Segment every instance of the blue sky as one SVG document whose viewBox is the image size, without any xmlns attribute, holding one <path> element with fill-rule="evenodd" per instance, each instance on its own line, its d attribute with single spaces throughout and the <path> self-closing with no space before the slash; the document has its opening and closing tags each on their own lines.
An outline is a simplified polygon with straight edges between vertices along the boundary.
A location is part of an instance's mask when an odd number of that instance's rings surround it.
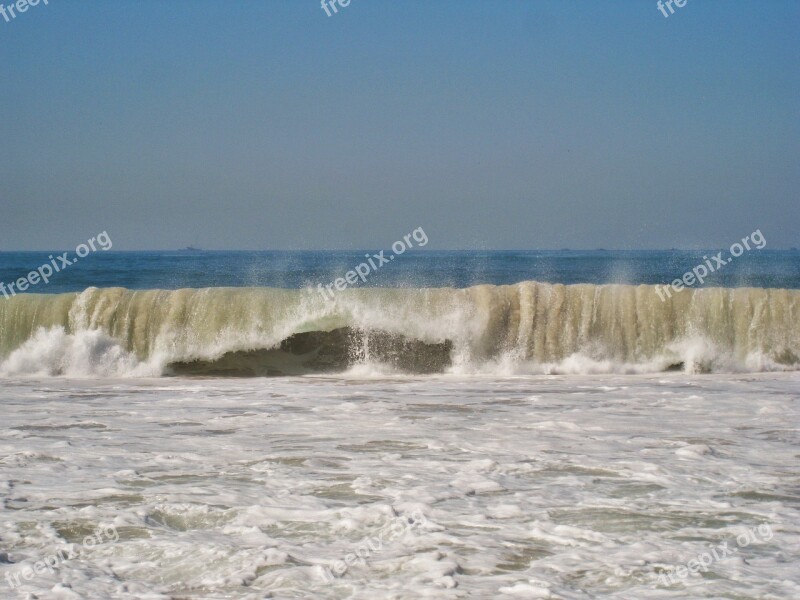
<svg viewBox="0 0 800 600">
<path fill-rule="evenodd" d="M 760 228 L 772 248 L 800 246 L 800 167 L 800 3 L 789 1 L 690 0 L 665 19 L 652 1 L 505 1 L 355 0 L 328 18 L 317 0 L 226 1 L 182 0 L 50 0 L 5 23 L 0 17 L 0 250 L 69 248 L 106 229 L 119 249 L 167 249 L 193 245 L 209 249 L 382 248 L 413 228 L 423 226 L 434 249 L 723 247 Z"/>
</svg>

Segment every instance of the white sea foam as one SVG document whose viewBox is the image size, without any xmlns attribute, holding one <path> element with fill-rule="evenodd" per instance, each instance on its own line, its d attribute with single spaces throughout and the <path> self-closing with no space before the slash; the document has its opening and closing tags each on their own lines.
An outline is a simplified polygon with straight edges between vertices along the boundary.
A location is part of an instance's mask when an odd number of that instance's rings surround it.
<svg viewBox="0 0 800 600">
<path fill-rule="evenodd" d="M 0 377 L 27 376 L 107 377 L 150 376 L 159 374 L 160 370 L 156 367 L 150 367 L 122 348 L 118 342 L 100 330 L 83 330 L 69 335 L 63 328 L 56 327 L 48 329 L 39 329 L 0 364 Z"/>
<path fill-rule="evenodd" d="M 259 379 L 3 379 L 0 400 L 0 500 L 4 509 L 0 530 L 0 598 L 296 598 L 392 600 L 478 598 L 683 598 L 736 596 L 743 599 L 800 598 L 800 505 L 796 471 L 799 373 L 512 376 L 381 376 L 362 367 L 345 376 Z M 726 541 L 734 548 L 741 532 L 763 524 L 774 534 L 709 565 L 709 572 L 666 578 L 662 576 Z M 71 543 L 77 555 L 27 580 L 20 574 Z M 386 523 L 416 514 L 425 515 L 424 523 L 375 542 Z M 374 543 L 364 561 L 353 561 L 341 576 L 331 577 L 331 566 L 357 552 L 366 539 Z M 80 541 L 95 529 L 113 526 L 120 538 L 84 548 Z M 12 590 L 7 582 L 18 574 L 21 584 Z"/>
</svg>

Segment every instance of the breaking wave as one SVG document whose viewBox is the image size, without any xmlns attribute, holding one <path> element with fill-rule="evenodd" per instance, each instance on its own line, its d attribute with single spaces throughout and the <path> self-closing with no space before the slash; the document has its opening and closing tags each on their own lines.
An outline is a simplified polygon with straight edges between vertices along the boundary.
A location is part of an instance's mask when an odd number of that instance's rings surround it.
<svg viewBox="0 0 800 600">
<path fill-rule="evenodd" d="M 567 285 L 526 282 L 513 285 L 420 289 L 373 288 L 345 290 L 330 301 L 315 291 L 266 288 L 223 288 L 134 291 L 120 288 L 94 289 L 63 295 L 20 295 L 0 303 L 0 377 L 39 376 L 98 377 L 170 375 L 219 376 L 271 376 L 337 372 L 410 373 L 591 373 L 683 370 L 688 372 L 794 370 L 800 366 L 800 290 L 718 287 L 683 291 L 662 302 L 651 285 Z"/>
</svg>

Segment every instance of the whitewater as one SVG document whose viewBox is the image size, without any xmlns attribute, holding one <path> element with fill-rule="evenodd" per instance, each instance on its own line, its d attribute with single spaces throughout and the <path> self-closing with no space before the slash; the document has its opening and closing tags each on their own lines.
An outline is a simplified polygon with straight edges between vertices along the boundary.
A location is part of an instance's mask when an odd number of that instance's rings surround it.
<svg viewBox="0 0 800 600">
<path fill-rule="evenodd" d="M 0 303 L 0 376 L 57 375 L 86 376 L 187 375 L 269 376 L 343 372 L 358 365 L 390 373 L 629 373 L 680 370 L 691 373 L 784 370 L 795 370 L 800 362 L 800 290 L 749 288 L 712 288 L 685 290 L 662 302 L 651 285 L 564 285 L 529 281 L 511 285 L 416 289 L 380 288 L 345 290 L 329 301 L 310 289 L 249 288 L 215 288 L 166 290 L 88 289 L 79 293 L 19 296 Z"/>
<path fill-rule="evenodd" d="M 797 467 L 800 373 L 584 375 L 374 375 L 355 370 L 345 374 L 263 378 L 17 378 L 3 380 L 0 440 L 0 596 L 6 598 L 89 599 L 261 598 L 454 599 L 727 598 L 764 599 L 800 597 L 800 488 Z M 739 549 L 701 571 L 678 576 L 691 560 L 724 544 Z M 363 562 L 355 559 L 358 548 L 377 539 L 388 523 L 412 519 L 422 514 L 421 522 L 385 536 Z M 70 547 L 76 556 L 27 580 L 37 562 Z M 85 548 L 84 537 L 113 527 L 119 537 Z M 737 537 L 759 527 L 772 533 L 738 548 Z M 335 565 L 347 559 L 350 567 L 334 579 Z"/>
<path fill-rule="evenodd" d="M 25 599 L 323 598 L 368 600 L 548 598 L 562 600 L 668 598 L 794 599 L 800 596 L 800 474 L 796 466 L 800 432 L 800 290 L 775 287 L 711 287 L 682 291 L 662 303 L 652 284 L 519 282 L 458 287 L 375 287 L 345 290 L 329 300 L 310 287 L 194 287 L 163 289 L 94 288 L 18 296 L 0 303 L 0 597 Z"/>
</svg>

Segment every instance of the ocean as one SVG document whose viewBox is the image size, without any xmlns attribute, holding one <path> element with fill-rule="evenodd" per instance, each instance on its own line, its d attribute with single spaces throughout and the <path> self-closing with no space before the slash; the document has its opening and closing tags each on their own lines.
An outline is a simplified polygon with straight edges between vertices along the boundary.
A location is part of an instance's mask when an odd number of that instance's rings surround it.
<svg viewBox="0 0 800 600">
<path fill-rule="evenodd" d="M 95 252 L 19 294 L 0 298 L 0 501 L 0 598 L 564 598 L 799 598 L 800 589 L 800 475 L 796 467 L 800 440 L 800 252 L 750 248 L 681 290 L 661 288 L 710 261 L 716 250 L 439 252 L 414 247 L 358 277 L 345 277 L 377 252 Z M 15 282 L 60 252 L 0 253 L 0 282 Z"/>
</svg>

